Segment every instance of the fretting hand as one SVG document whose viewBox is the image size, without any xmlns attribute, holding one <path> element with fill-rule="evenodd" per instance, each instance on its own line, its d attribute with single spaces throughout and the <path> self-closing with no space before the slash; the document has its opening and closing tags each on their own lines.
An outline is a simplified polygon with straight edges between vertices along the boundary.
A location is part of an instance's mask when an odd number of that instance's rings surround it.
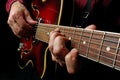
<svg viewBox="0 0 120 80">
<path fill-rule="evenodd" d="M 52 56 L 52 60 L 58 63 L 62 66 L 66 65 L 68 73 L 73 74 L 77 72 L 78 70 L 79 72 L 80 66 L 81 66 L 79 61 L 78 60 L 78 54 L 79 56 L 78 50 L 74 48 L 69 51 L 66 46 L 66 44 L 71 40 L 66 38 L 65 39 L 65 34 L 60 33 L 60 31 L 58 28 L 56 29 L 50 33 L 49 48 L 50 51 Z M 96 29 L 96 26 L 95 25 L 91 25 L 87 27 L 85 28 L 87 29 Z"/>
</svg>

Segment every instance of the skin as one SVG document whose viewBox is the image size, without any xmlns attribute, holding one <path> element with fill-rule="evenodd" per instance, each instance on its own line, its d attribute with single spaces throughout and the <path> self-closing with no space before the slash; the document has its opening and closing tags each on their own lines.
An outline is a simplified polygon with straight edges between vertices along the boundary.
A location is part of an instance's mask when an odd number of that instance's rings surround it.
<svg viewBox="0 0 120 80">
<path fill-rule="evenodd" d="M 78 50 L 74 48 L 69 51 L 66 47 L 67 42 L 71 40 L 66 38 L 65 39 L 65 34 L 60 33 L 60 29 L 56 28 L 58 29 L 56 29 L 50 33 L 49 48 L 51 52 L 52 56 L 52 60 L 57 62 L 58 63 L 62 66 L 66 65 L 67 69 L 67 71 L 71 74 L 73 74 L 77 72 L 78 70 L 79 72 L 80 66 L 80 61 L 79 63 L 77 58 L 78 56 Z M 91 25 L 87 27 L 84 29 L 88 29 L 95 30 L 96 28 L 96 26 L 95 25 Z"/>
<path fill-rule="evenodd" d="M 31 18 L 29 11 L 27 10 L 25 6 L 18 1 L 17 1 L 13 3 L 11 7 L 8 19 L 7 23 L 8 23 L 12 30 L 15 35 L 20 38 L 22 37 L 26 37 L 30 35 L 32 31 L 32 26 L 36 24 L 37 22 Z"/>
</svg>

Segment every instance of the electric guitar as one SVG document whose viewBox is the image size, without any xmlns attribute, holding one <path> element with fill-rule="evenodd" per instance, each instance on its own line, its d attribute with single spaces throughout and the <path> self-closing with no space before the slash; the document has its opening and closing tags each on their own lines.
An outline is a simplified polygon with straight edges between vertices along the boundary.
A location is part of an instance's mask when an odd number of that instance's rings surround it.
<svg viewBox="0 0 120 80">
<path fill-rule="evenodd" d="M 120 34 L 118 33 L 104 31 L 94 30 L 86 30 L 82 28 L 77 28 L 73 26 L 66 26 L 60 25 L 60 23 L 63 7 L 63 0 L 41 0 L 40 2 L 36 0 L 36 1 L 34 0 L 31 5 L 34 13 L 36 17 L 36 19 L 40 17 L 39 23 L 36 25 L 34 35 L 31 35 L 31 37 L 26 39 L 21 39 L 21 42 L 19 48 L 20 52 L 20 56 L 19 63 L 21 69 L 25 67 L 30 63 L 32 63 L 41 77 L 43 77 L 45 72 L 46 66 L 46 57 L 47 53 L 45 53 L 47 48 L 47 44 L 49 40 L 49 33 L 56 28 L 60 28 L 60 32 L 66 34 L 67 39 L 68 38 L 71 38 L 71 47 L 74 47 L 78 49 L 79 53 L 80 56 L 84 57 L 93 61 L 95 61 L 102 64 L 115 69 L 120 70 Z M 59 4 L 59 8 L 58 6 Z M 41 6 L 38 6 L 39 5 Z"/>
</svg>

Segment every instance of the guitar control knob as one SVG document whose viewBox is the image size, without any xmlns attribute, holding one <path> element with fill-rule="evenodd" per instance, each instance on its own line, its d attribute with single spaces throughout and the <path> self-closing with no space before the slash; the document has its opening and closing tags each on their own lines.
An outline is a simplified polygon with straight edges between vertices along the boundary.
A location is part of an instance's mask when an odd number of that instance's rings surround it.
<svg viewBox="0 0 120 80">
<path fill-rule="evenodd" d="M 19 43 L 19 46 L 18 51 L 22 51 L 21 50 L 23 47 L 23 43 Z"/>
<path fill-rule="evenodd" d="M 40 23 L 44 23 L 45 22 L 43 18 L 39 18 L 37 19 L 38 25 Z"/>
</svg>

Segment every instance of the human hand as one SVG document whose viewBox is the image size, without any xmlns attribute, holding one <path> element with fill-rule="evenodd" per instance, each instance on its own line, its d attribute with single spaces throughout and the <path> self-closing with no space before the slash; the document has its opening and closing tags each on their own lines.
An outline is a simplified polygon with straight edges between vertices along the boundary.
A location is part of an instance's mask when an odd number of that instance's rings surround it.
<svg viewBox="0 0 120 80">
<path fill-rule="evenodd" d="M 14 2 L 11 6 L 11 7 L 8 19 L 7 23 L 8 23 L 12 30 L 15 35 L 20 38 L 22 37 L 26 37 L 30 36 L 31 32 L 32 34 L 32 28 L 34 27 L 31 27 L 37 23 L 37 22 L 32 19 L 29 12 L 23 4 L 18 1 Z"/>
<path fill-rule="evenodd" d="M 79 56 L 78 50 L 74 48 L 69 51 L 69 49 L 67 49 L 66 44 L 71 40 L 66 38 L 65 39 L 65 34 L 60 33 L 60 31 L 58 28 L 56 29 L 50 33 L 49 45 L 48 46 L 52 56 L 52 60 L 58 63 L 62 66 L 66 65 L 68 73 L 73 74 L 77 72 L 78 70 L 79 72 L 80 66 L 81 66 L 79 61 L 78 60 L 78 54 Z M 96 29 L 96 26 L 95 25 L 91 25 L 85 28 L 86 29 Z"/>
</svg>

